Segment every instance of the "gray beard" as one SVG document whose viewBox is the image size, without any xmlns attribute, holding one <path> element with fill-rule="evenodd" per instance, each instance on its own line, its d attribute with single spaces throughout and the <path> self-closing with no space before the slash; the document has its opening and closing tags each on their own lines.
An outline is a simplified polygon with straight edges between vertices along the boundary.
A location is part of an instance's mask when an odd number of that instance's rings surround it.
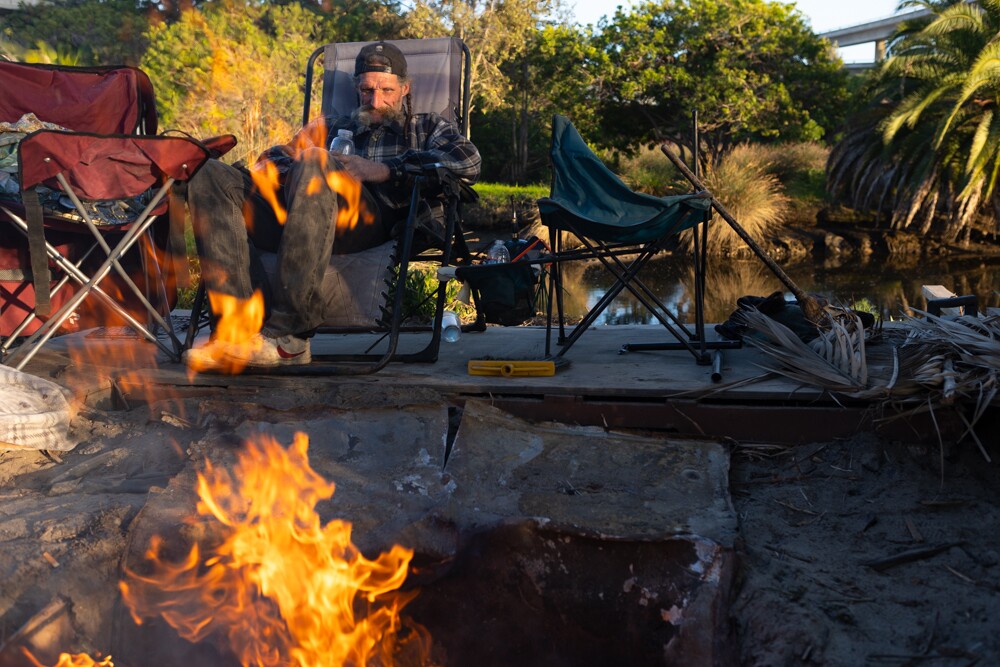
<svg viewBox="0 0 1000 667">
<path fill-rule="evenodd" d="M 379 110 L 381 118 L 379 120 L 375 120 L 372 113 L 374 110 L 370 105 L 356 109 L 352 114 L 352 118 L 359 126 L 367 128 L 380 125 L 388 125 L 395 121 L 401 124 L 404 120 L 404 115 L 401 110 L 385 107 Z"/>
</svg>

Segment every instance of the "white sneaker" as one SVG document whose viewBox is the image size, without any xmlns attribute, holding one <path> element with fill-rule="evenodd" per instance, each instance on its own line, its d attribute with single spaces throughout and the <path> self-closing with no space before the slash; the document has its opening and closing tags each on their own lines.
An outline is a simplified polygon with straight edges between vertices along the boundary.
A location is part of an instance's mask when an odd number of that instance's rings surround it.
<svg viewBox="0 0 1000 667">
<path fill-rule="evenodd" d="M 233 343 L 216 339 L 201 347 L 189 349 L 183 353 L 182 360 L 192 371 L 217 371 L 237 373 L 246 368 L 273 368 L 281 366 L 303 365 L 311 363 L 310 341 L 290 335 L 273 338 L 259 332 L 246 342 Z"/>
</svg>

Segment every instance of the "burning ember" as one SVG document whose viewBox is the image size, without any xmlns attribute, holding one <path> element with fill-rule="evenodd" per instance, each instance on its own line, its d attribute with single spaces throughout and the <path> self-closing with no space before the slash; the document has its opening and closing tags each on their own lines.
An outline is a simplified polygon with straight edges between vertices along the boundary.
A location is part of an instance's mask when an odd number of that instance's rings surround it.
<svg viewBox="0 0 1000 667">
<path fill-rule="evenodd" d="M 332 497 L 336 485 L 326 481 L 308 465 L 308 438 L 300 432 L 288 450 L 269 438 L 247 443 L 232 471 L 208 464 L 198 476 L 198 515 L 215 519 L 211 547 L 194 546 L 179 563 L 162 557 L 164 540 L 154 538 L 146 554 L 148 568 L 143 573 L 127 570 L 119 589 L 134 621 L 141 625 L 145 619 L 160 617 L 191 643 L 210 640 L 227 648 L 246 667 L 293 667 L 428 664 L 431 640 L 425 629 L 399 615 L 403 607 L 416 596 L 416 592 L 399 592 L 414 552 L 398 545 L 370 561 L 351 543 L 352 524 L 336 519 L 322 526 L 315 504 Z M 110 658 L 98 663 L 84 656 L 62 655 L 57 667 L 112 667 Z"/>
<path fill-rule="evenodd" d="M 98 661 L 85 654 L 79 654 L 73 655 L 66 653 L 61 653 L 57 662 L 53 667 L 114 667 L 110 656 Z M 37 667 L 45 667 L 28 652 L 26 652 L 26 657 Z"/>
</svg>

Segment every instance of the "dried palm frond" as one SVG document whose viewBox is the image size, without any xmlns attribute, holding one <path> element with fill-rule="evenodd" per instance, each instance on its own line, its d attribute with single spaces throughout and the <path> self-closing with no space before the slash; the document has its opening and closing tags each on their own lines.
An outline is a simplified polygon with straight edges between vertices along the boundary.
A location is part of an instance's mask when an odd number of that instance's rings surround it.
<svg viewBox="0 0 1000 667">
<path fill-rule="evenodd" d="M 886 367 L 869 374 L 864 329 L 851 312 L 828 307 L 831 318 L 828 327 L 808 346 L 787 328 L 757 311 L 747 311 L 744 315 L 747 325 L 755 333 L 746 340 L 779 363 L 764 368 L 804 383 L 856 398 L 882 396 L 895 399 L 915 398 L 932 391 L 936 402 L 949 402 L 958 397 L 981 397 L 989 402 L 995 399 L 1000 369 L 1000 318 L 961 317 L 951 321 L 927 315 L 924 319 L 912 318 L 904 323 L 905 339 L 890 346 L 891 356 Z"/>
<path fill-rule="evenodd" d="M 857 337 L 845 326 L 835 321 L 829 330 L 824 332 L 811 345 L 804 342 L 787 327 L 754 309 L 742 311 L 740 315 L 753 334 L 743 339 L 779 363 L 772 366 L 762 366 L 767 370 L 805 384 L 815 385 L 836 393 L 851 395 L 867 390 L 867 365 L 864 357 L 863 332 L 861 336 L 862 345 L 857 349 Z M 861 330 L 860 321 L 856 327 Z"/>
<path fill-rule="evenodd" d="M 865 387 L 868 382 L 868 374 L 866 357 L 864 328 L 858 315 L 848 310 L 827 305 L 826 310 L 828 328 L 820 331 L 820 335 L 811 343 L 811 347 L 824 359 L 851 377 L 858 386 Z"/>
<path fill-rule="evenodd" d="M 948 320 L 928 315 L 903 321 L 900 328 L 882 337 L 891 353 L 891 359 L 869 374 L 864 331 L 855 316 L 828 307 L 832 323 L 808 346 L 786 327 L 755 310 L 741 313 L 753 334 L 744 340 L 762 352 L 775 363 L 761 366 L 768 371 L 851 398 L 909 403 L 912 407 L 908 413 L 929 412 L 932 416 L 939 407 L 960 403 L 973 406 L 971 415 L 959 414 L 966 426 L 965 434 L 973 438 L 986 460 L 991 459 L 973 429 L 990 405 L 996 405 L 1000 396 L 1000 316 L 981 318 L 968 316 Z"/>
<path fill-rule="evenodd" d="M 992 316 L 982 319 L 967 315 L 952 319 L 946 319 L 930 315 L 921 311 L 915 311 L 925 317 L 908 319 L 911 335 L 906 344 L 935 345 L 956 355 L 963 362 L 979 367 L 985 367 L 1000 370 L 1000 317 Z"/>
</svg>

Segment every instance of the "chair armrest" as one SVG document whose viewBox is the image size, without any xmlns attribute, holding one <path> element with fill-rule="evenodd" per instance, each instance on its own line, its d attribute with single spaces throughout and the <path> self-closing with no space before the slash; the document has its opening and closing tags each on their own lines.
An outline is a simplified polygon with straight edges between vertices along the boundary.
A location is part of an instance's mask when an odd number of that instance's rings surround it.
<svg viewBox="0 0 1000 667">
<path fill-rule="evenodd" d="M 417 165 L 405 164 L 402 170 L 409 178 L 424 177 L 424 188 L 433 192 L 456 197 L 463 203 L 470 203 L 478 200 L 478 194 L 467 181 L 456 175 L 444 164 L 436 162 L 424 165 Z"/>
<path fill-rule="evenodd" d="M 211 157 L 218 159 L 233 149 L 237 144 L 237 140 L 235 136 L 230 134 L 209 137 L 200 141 L 208 150 Z"/>
<path fill-rule="evenodd" d="M 80 197 L 90 199 L 117 199 L 139 195 L 167 177 L 182 181 L 188 180 L 209 157 L 208 149 L 199 142 L 180 136 L 98 135 L 40 129 L 26 136 L 18 146 L 21 189 L 33 188 L 41 183 L 60 190 L 54 178 L 61 173 Z"/>
</svg>

